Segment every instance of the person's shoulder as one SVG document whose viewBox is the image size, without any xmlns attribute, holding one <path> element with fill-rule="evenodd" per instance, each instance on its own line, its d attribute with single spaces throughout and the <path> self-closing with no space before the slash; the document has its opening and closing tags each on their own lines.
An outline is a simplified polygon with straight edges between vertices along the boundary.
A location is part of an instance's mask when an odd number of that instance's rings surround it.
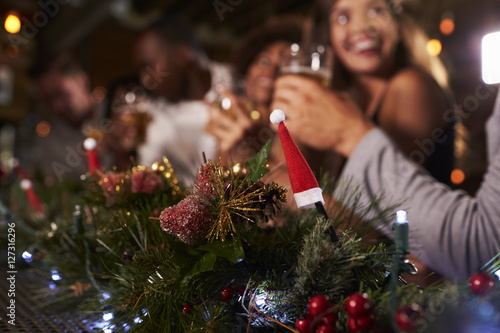
<svg viewBox="0 0 500 333">
<path fill-rule="evenodd" d="M 429 74 L 414 68 L 406 68 L 395 74 L 390 80 L 385 98 L 380 112 L 382 117 L 407 128 L 411 127 L 417 129 L 427 130 L 430 127 L 434 128 L 443 124 L 443 115 L 448 108 L 448 102 L 445 93 Z"/>
<path fill-rule="evenodd" d="M 448 106 L 448 102 L 445 90 L 441 88 L 432 76 L 422 70 L 411 67 L 401 70 L 393 76 L 389 82 L 387 93 L 388 98 L 408 105 L 412 103 L 419 107 L 421 113 L 426 111 L 421 109 L 426 109 L 428 112 L 432 112 L 437 108 L 445 110 Z"/>
<path fill-rule="evenodd" d="M 434 91 L 438 92 L 442 94 L 442 90 L 437 83 L 432 77 L 432 76 L 420 69 L 413 67 L 409 67 L 401 70 L 391 77 L 389 84 L 389 90 L 391 90 L 400 93 L 409 92 L 417 93 L 415 92 Z"/>
</svg>

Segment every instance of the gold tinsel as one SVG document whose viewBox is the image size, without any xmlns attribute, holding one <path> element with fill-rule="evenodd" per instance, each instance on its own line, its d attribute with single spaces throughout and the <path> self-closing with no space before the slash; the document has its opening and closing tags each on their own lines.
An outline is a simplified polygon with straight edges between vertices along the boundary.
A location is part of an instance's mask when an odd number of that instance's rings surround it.
<svg viewBox="0 0 500 333">
<path fill-rule="evenodd" d="M 250 173 L 246 172 L 243 173 L 236 170 L 241 170 L 241 167 L 235 168 L 228 168 L 224 166 L 219 162 L 208 161 L 205 165 L 208 180 L 214 192 L 209 190 L 202 192 L 202 196 L 198 196 L 200 201 L 210 209 L 214 217 L 214 222 L 207 235 L 208 240 L 220 239 L 224 242 L 227 236 L 233 236 L 236 231 L 235 223 L 243 221 L 253 223 L 274 216 L 268 212 L 270 204 L 276 210 L 282 210 L 282 202 L 286 202 L 286 190 L 282 187 L 274 183 L 270 184 L 266 184 L 259 182 L 248 183 L 247 179 Z M 270 190 L 274 194 L 269 196 Z"/>
</svg>

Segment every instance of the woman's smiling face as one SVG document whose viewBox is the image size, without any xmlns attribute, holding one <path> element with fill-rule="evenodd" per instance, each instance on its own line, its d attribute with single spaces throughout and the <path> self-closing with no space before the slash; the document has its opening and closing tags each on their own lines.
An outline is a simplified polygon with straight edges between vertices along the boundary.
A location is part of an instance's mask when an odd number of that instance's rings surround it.
<svg viewBox="0 0 500 333">
<path fill-rule="evenodd" d="M 287 43 L 278 41 L 265 48 L 261 53 L 259 53 L 248 69 L 246 77 L 246 95 L 254 102 L 261 104 L 269 104 L 271 100 L 274 87 L 274 82 L 277 76 L 282 54 L 287 47 Z"/>
<path fill-rule="evenodd" d="M 330 17 L 330 32 L 331 40 L 336 56 L 352 74 L 389 76 L 394 66 L 396 47 L 400 39 L 399 24 L 391 13 L 385 0 L 337 0 L 332 7 Z"/>
</svg>

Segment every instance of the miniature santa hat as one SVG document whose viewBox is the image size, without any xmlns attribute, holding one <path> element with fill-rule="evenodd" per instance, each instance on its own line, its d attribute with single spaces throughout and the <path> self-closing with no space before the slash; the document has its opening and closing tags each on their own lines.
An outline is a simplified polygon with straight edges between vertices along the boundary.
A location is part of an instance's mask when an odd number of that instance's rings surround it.
<svg viewBox="0 0 500 333">
<path fill-rule="evenodd" d="M 322 191 L 312 171 L 291 136 L 284 123 L 285 116 L 282 110 L 276 109 L 270 114 L 270 119 L 273 124 L 278 125 L 278 131 L 283 148 L 288 169 L 289 176 L 295 200 L 299 209 L 306 208 L 315 208 L 317 202 L 324 204 L 324 200 L 322 195 Z"/>
<path fill-rule="evenodd" d="M 27 179 L 24 179 L 20 181 L 20 187 L 24 190 L 28 200 L 30 206 L 34 211 L 39 212 L 43 212 L 43 208 L 41 200 L 39 198 L 32 188 L 32 184 L 31 180 Z"/>
<path fill-rule="evenodd" d="M 101 169 L 101 166 L 99 160 L 95 151 L 97 144 L 96 140 L 92 138 L 88 138 L 84 141 L 83 145 L 87 152 L 88 166 L 90 174 L 93 174 L 97 169 Z"/>
</svg>

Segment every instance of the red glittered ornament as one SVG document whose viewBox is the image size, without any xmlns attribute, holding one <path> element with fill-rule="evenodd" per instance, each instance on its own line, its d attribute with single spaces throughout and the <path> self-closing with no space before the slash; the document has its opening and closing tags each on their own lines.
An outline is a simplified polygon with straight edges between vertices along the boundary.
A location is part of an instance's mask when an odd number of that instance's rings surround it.
<svg viewBox="0 0 500 333">
<path fill-rule="evenodd" d="M 191 313 L 192 309 L 190 305 L 184 305 L 182 309 L 182 311 L 184 314 L 188 314 Z"/>
<path fill-rule="evenodd" d="M 312 332 L 312 328 L 311 325 L 312 321 L 309 319 L 303 319 L 297 318 L 295 325 L 296 329 L 301 333 L 310 333 Z"/>
<path fill-rule="evenodd" d="M 233 288 L 229 287 L 225 287 L 222 291 L 221 294 L 222 298 L 226 300 L 228 300 L 232 299 L 234 295 L 234 291 Z"/>
<path fill-rule="evenodd" d="M 309 313 L 314 317 L 318 316 L 326 312 L 326 311 L 331 305 L 330 301 L 329 301 L 327 296 L 320 294 L 313 296 L 309 301 L 307 307 Z"/>
<path fill-rule="evenodd" d="M 168 233 L 178 238 L 183 242 L 190 245 L 200 245 L 205 240 L 212 223 L 209 209 L 198 201 L 193 195 L 187 197 L 174 206 L 164 209 L 160 216 L 161 228 Z"/>
<path fill-rule="evenodd" d="M 99 183 L 103 191 L 103 193 L 108 200 L 113 200 L 126 191 L 126 177 L 125 173 L 121 172 L 116 172 L 110 171 L 109 173 L 103 174 Z"/>
<path fill-rule="evenodd" d="M 334 333 L 335 331 L 334 327 L 330 325 L 326 324 L 322 324 L 316 329 L 315 333 Z"/>
<path fill-rule="evenodd" d="M 351 317 L 356 318 L 367 316 L 371 311 L 371 304 L 367 294 L 365 293 L 353 293 L 346 299 L 345 306 L 346 311 Z"/>
<path fill-rule="evenodd" d="M 365 330 L 371 328 L 375 323 L 375 317 L 373 314 L 369 314 L 364 316 L 355 318 L 354 317 L 350 317 L 348 321 L 348 325 L 350 330 L 353 331 Z"/>
<path fill-rule="evenodd" d="M 397 311 L 395 317 L 395 321 L 397 325 L 402 331 L 406 332 L 410 332 L 416 327 L 418 319 L 422 317 L 422 309 L 416 304 L 408 305 L 400 307 Z"/>
<path fill-rule="evenodd" d="M 154 193 L 164 188 L 165 186 L 162 176 L 151 170 L 139 170 L 141 171 L 136 171 L 132 173 L 131 178 L 131 189 L 132 193 L 150 193 L 148 194 Z"/>
<path fill-rule="evenodd" d="M 477 295 L 481 295 L 486 294 L 494 290 L 495 286 L 495 282 L 493 278 L 493 277 L 488 274 L 483 272 L 481 272 L 474 274 L 470 279 L 468 283 L 468 284 L 472 292 Z"/>
</svg>

